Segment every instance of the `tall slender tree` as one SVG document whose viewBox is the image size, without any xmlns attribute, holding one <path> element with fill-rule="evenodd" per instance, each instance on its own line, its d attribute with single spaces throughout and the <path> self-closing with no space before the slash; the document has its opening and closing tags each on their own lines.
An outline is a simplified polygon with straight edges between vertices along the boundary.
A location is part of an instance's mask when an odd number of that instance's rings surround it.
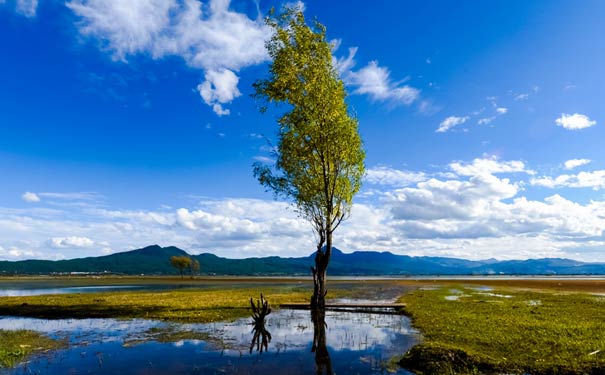
<svg viewBox="0 0 605 375">
<path fill-rule="evenodd" d="M 359 191 L 364 170 L 365 155 L 358 129 L 358 121 L 348 112 L 345 87 L 334 65 L 331 45 L 326 38 L 326 28 L 317 21 L 308 26 L 301 9 L 286 8 L 283 13 L 276 15 L 272 13 L 265 21 L 274 32 L 266 46 L 271 59 L 268 78 L 257 81 L 254 85 L 256 98 L 262 100 L 261 112 L 265 112 L 271 103 L 286 109 L 278 120 L 278 141 L 275 153 L 276 161 L 274 165 L 255 163 L 254 173 L 260 183 L 280 197 L 287 199 L 295 205 L 298 215 L 310 221 L 316 235 L 316 246 L 315 265 L 312 269 L 314 285 L 311 307 L 325 308 L 327 270 L 332 250 L 333 233 L 350 213 L 353 196 Z"/>
</svg>

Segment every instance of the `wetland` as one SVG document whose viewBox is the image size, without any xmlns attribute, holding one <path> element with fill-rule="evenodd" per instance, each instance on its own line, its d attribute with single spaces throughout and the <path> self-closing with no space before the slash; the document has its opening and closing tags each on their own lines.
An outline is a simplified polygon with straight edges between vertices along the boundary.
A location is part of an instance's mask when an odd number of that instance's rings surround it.
<svg viewBox="0 0 605 375">
<path fill-rule="evenodd" d="M 330 283 L 330 301 L 342 303 L 404 303 L 404 311 L 372 312 L 328 311 L 319 320 L 308 311 L 280 309 L 280 304 L 308 302 L 311 285 L 307 279 L 252 278 L 179 280 L 172 278 L 134 278 L 93 280 L 89 278 L 44 280 L 28 278 L 0 280 L 1 288 L 41 292 L 0 297 L 0 333 L 4 335 L 0 345 L 0 374 L 42 373 L 112 373 L 243 374 L 265 372 L 301 374 L 311 373 L 406 374 L 502 374 L 601 374 L 605 369 L 605 322 L 601 313 L 604 306 L 605 281 L 597 278 L 537 279 L 371 279 L 335 280 Z M 257 298 L 261 291 L 274 308 L 267 318 L 262 335 L 254 335 L 249 298 Z M 61 288 L 77 292 L 52 294 Z"/>
</svg>

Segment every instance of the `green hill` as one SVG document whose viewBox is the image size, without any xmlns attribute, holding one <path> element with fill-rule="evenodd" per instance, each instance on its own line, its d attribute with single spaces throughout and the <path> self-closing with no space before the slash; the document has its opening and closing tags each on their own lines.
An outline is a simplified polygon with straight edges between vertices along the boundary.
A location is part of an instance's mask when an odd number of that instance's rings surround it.
<svg viewBox="0 0 605 375">
<path fill-rule="evenodd" d="M 334 248 L 328 272 L 332 275 L 487 275 L 495 274 L 520 275 L 538 274 L 545 275 L 605 275 L 605 263 L 585 263 L 564 259 L 536 259 L 520 261 L 498 261 L 494 260 L 474 261 L 453 258 L 431 257 L 413 257 L 385 252 L 365 251 L 346 253 Z M 27 274 L 98 273 L 105 273 L 135 275 L 175 275 L 179 273 L 169 264 L 169 258 L 176 255 L 181 256 L 190 254 L 176 247 L 162 247 L 154 245 L 140 249 L 103 256 L 57 261 L 42 260 L 0 261 L 0 275 Z M 291 258 L 284 258 L 276 256 L 256 258 L 236 259 L 229 259 L 206 253 L 194 256 L 200 263 L 200 275 L 232 275 L 236 276 L 253 275 L 277 276 L 294 275 L 310 275 L 310 268 L 314 262 L 314 253 L 307 257 Z"/>
</svg>

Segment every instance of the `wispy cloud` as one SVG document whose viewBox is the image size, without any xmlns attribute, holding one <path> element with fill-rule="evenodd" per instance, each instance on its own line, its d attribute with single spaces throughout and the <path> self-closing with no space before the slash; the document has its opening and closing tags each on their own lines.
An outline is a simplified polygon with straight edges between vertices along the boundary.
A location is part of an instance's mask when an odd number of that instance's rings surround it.
<svg viewBox="0 0 605 375">
<path fill-rule="evenodd" d="M 496 116 L 490 116 L 492 117 L 488 117 L 480 118 L 477 122 L 478 125 L 487 125 L 493 122 L 496 118 Z"/>
<path fill-rule="evenodd" d="M 275 160 L 269 157 L 258 155 L 253 157 L 253 160 L 266 164 L 271 164 L 275 162 Z"/>
<path fill-rule="evenodd" d="M 90 248 L 96 245 L 94 241 L 86 237 L 72 236 L 67 237 L 55 237 L 50 239 L 49 244 L 52 248 L 62 249 L 65 248 Z"/>
<path fill-rule="evenodd" d="M 438 129 L 435 131 L 441 133 L 446 132 L 459 125 L 463 124 L 468 121 L 470 117 L 468 116 L 449 116 L 440 123 Z"/>
<path fill-rule="evenodd" d="M 380 66 L 377 61 L 371 61 L 365 66 L 357 70 L 353 70 L 356 64 L 355 56 L 359 48 L 355 47 L 348 48 L 348 55 L 337 58 L 335 57 L 333 63 L 346 84 L 353 88 L 353 93 L 356 94 L 366 95 L 375 101 L 386 102 L 397 104 L 409 105 L 415 102 L 420 96 L 420 90 L 409 85 L 402 81 L 392 81 L 390 69 Z M 334 40 L 333 43 L 335 53 L 341 43 L 341 40 Z"/>
<path fill-rule="evenodd" d="M 536 94 L 540 91 L 540 87 L 536 85 L 534 85 L 529 92 L 514 93 L 512 90 L 510 93 L 515 101 L 523 101 L 529 99 L 529 97 Z"/>
<path fill-rule="evenodd" d="M 38 5 L 38 0 L 17 0 L 16 3 L 16 10 L 18 13 L 30 18 L 36 16 L 37 9 Z"/>
<path fill-rule="evenodd" d="M 419 90 L 408 85 L 397 82 L 393 82 L 390 76 L 390 71 L 384 67 L 380 67 L 376 61 L 371 61 L 368 65 L 356 71 L 351 71 L 345 78 L 348 83 L 355 88 L 353 93 L 360 94 L 366 94 L 372 99 L 378 101 L 388 101 L 405 105 L 409 105 L 418 99 L 420 92 Z"/>
<path fill-rule="evenodd" d="M 33 203 L 34 202 L 39 202 L 46 198 L 55 200 L 70 201 L 98 201 L 104 198 L 101 194 L 94 192 L 30 192 L 26 192 L 22 195 L 22 199 L 27 202 Z"/>
</svg>

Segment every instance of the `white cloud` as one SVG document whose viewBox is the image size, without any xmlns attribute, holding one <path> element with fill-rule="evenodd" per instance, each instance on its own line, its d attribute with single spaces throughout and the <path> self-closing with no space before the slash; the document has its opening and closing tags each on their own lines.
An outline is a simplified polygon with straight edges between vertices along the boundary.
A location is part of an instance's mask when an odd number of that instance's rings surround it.
<svg viewBox="0 0 605 375">
<path fill-rule="evenodd" d="M 529 98 L 529 94 L 527 93 L 520 93 L 522 94 L 517 94 L 514 98 L 514 100 L 518 101 L 527 100 Z"/>
<path fill-rule="evenodd" d="M 72 236 L 67 237 L 55 237 L 50 239 L 49 245 L 54 248 L 90 248 L 95 245 L 94 241 L 86 237 Z"/>
<path fill-rule="evenodd" d="M 564 166 L 566 170 L 571 170 L 576 168 L 590 163 L 592 161 L 589 159 L 572 159 L 564 162 Z"/>
<path fill-rule="evenodd" d="M 110 51 L 114 59 L 126 62 L 128 57 L 141 53 L 159 59 L 169 56 L 179 56 L 191 67 L 205 70 L 205 81 L 198 88 L 204 100 L 219 116 L 230 112 L 222 106 L 241 95 L 237 87 L 238 79 L 235 73 L 243 68 L 261 63 L 268 59 L 264 44 L 271 33 L 260 19 L 254 21 L 244 14 L 229 10 L 230 2 L 225 0 L 212 0 L 206 5 L 197 0 L 186 0 L 182 2 L 174 0 L 140 0 L 122 1 L 100 0 L 71 0 L 66 4 L 80 19 L 78 26 L 81 34 L 98 39 L 102 49 Z"/>
<path fill-rule="evenodd" d="M 438 132 L 446 132 L 458 125 L 463 124 L 467 121 L 468 121 L 469 117 L 467 116 L 457 117 L 459 116 L 449 116 L 444 120 L 440 123 L 439 128 L 435 131 Z"/>
<path fill-rule="evenodd" d="M 453 162 L 449 165 L 453 172 L 460 176 L 472 176 L 489 174 L 508 173 L 513 173 L 524 172 L 530 174 L 534 174 L 534 171 L 526 169 L 525 163 L 521 161 L 501 161 L 495 157 L 485 157 L 483 158 L 476 158 L 471 163 L 459 162 Z"/>
<path fill-rule="evenodd" d="M 382 166 L 368 169 L 366 183 L 373 184 L 372 198 L 353 205 L 352 215 L 335 234 L 334 245 L 346 251 L 363 250 L 389 251 L 400 254 L 450 256 L 477 259 L 494 257 L 502 259 L 556 256 L 605 261 L 605 255 L 595 250 L 605 247 L 605 200 L 592 200 L 586 203 L 575 202 L 557 192 L 543 199 L 529 199 L 522 194 L 529 187 L 527 175 L 533 173 L 524 162 L 516 160 L 501 160 L 494 157 L 485 157 L 467 161 L 455 161 L 442 168 L 442 173 L 399 170 Z M 291 256 L 306 256 L 314 250 L 314 241 L 310 225 L 299 217 L 287 203 L 268 200 L 233 198 L 211 199 L 203 198 L 197 204 L 177 209 L 163 208 L 155 210 L 123 210 L 89 206 L 56 206 L 51 209 L 38 207 L 20 208 L 0 208 L 0 259 L 19 259 L 34 257 L 53 259 L 59 256 L 57 249 L 78 249 L 77 256 L 99 255 L 142 247 L 150 244 L 175 245 L 193 253 L 208 252 L 235 258 L 272 255 Z M 553 187 L 579 185 L 605 189 L 605 170 L 556 178 Z"/>
<path fill-rule="evenodd" d="M 16 3 L 16 11 L 24 16 L 29 18 L 37 16 L 36 15 L 38 4 L 38 0 L 17 0 Z"/>
<path fill-rule="evenodd" d="M 505 107 L 498 107 L 497 109 L 496 107 L 496 112 L 500 115 L 506 114 L 508 111 L 509 110 Z"/>
<path fill-rule="evenodd" d="M 518 188 L 507 179 L 501 180 L 491 175 L 475 176 L 467 181 L 457 180 L 449 180 L 445 181 L 434 179 L 419 183 L 416 187 L 396 190 L 388 194 L 388 202 L 391 207 L 395 220 L 444 220 L 449 218 L 466 219 L 480 215 L 482 211 L 486 209 L 487 203 L 513 197 L 517 194 Z"/>
<path fill-rule="evenodd" d="M 22 195 L 22 199 L 27 202 L 31 203 L 38 202 L 41 200 L 39 196 L 35 193 L 31 192 L 26 192 Z"/>
<path fill-rule="evenodd" d="M 26 249 L 21 249 L 16 247 L 12 247 L 5 249 L 0 246 L 0 259 L 16 260 L 25 259 L 30 259 L 42 257 L 43 253 Z"/>
<path fill-rule="evenodd" d="M 578 130 L 590 127 L 595 125 L 597 121 L 591 120 L 588 116 L 581 114 L 576 113 L 574 114 L 567 114 L 563 113 L 560 117 L 555 120 L 556 124 L 565 128 L 569 130 Z"/>
<path fill-rule="evenodd" d="M 366 172 L 365 181 L 371 184 L 380 185 L 400 186 L 399 187 L 410 185 L 427 179 L 426 174 L 422 172 L 414 172 L 399 170 L 383 166 L 378 166 L 376 167 L 367 169 Z"/>
<path fill-rule="evenodd" d="M 229 114 L 229 110 L 222 107 L 223 104 L 229 103 L 235 98 L 240 96 L 241 94 L 237 87 L 239 79 L 235 73 L 227 69 L 220 70 L 210 70 L 205 72 L 205 81 L 198 85 L 197 89 L 205 103 L 213 107 L 214 112 L 220 116 Z"/>
<path fill-rule="evenodd" d="M 170 25 L 170 10 L 176 10 L 176 0 L 137 0 L 125 1 L 97 0 L 73 0 L 66 3 L 67 7 L 80 17 L 79 30 L 81 34 L 97 38 L 101 41 L 103 48 L 110 50 L 115 59 L 125 60 L 127 56 L 142 52 L 153 52 L 158 38 Z"/>
<path fill-rule="evenodd" d="M 554 195 L 541 201 L 531 201 L 524 197 L 518 197 L 519 187 L 507 179 L 500 179 L 492 175 L 471 176 L 468 180 L 454 180 L 442 181 L 434 179 L 420 183 L 416 187 L 397 190 L 389 194 L 385 204 L 391 208 L 393 216 L 392 226 L 403 238 L 432 239 L 473 239 L 478 242 L 489 238 L 500 239 L 500 244 L 506 244 L 506 239 L 516 238 L 514 242 L 521 242 L 522 238 L 540 237 L 550 243 L 551 248 L 560 247 L 563 242 L 573 238 L 580 243 L 590 238 L 603 236 L 603 226 L 605 222 L 603 202 L 592 202 L 587 205 L 582 205 L 568 200 L 558 195 Z M 506 202 L 513 197 L 512 202 Z"/>
<path fill-rule="evenodd" d="M 548 176 L 538 178 L 534 178 L 530 180 L 531 185 L 540 186 L 550 188 L 566 187 L 569 188 L 591 188 L 594 190 L 600 190 L 605 189 L 605 170 L 596 170 L 589 172 L 581 172 L 577 174 L 564 174 L 553 178 Z"/>
</svg>

